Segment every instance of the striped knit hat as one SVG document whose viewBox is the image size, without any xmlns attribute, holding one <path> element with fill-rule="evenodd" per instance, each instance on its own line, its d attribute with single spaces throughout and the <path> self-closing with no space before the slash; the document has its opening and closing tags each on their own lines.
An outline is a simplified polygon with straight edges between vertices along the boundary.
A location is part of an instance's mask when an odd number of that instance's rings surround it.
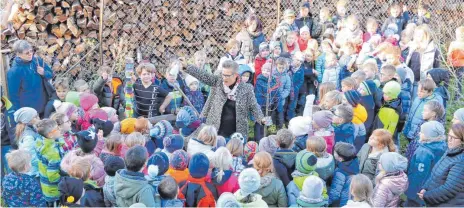
<svg viewBox="0 0 464 208">
<path fill-rule="evenodd" d="M 306 174 L 308 174 L 314 171 L 315 171 L 316 168 L 317 158 L 313 153 L 306 150 L 302 150 L 297 154 L 295 162 L 296 164 L 296 169 L 300 172 Z"/>
</svg>

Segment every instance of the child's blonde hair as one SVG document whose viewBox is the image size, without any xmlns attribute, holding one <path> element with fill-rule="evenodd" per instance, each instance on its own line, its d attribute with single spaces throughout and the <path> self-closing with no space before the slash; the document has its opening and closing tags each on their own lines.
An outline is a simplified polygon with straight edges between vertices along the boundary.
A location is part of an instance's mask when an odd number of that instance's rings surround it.
<svg viewBox="0 0 464 208">
<path fill-rule="evenodd" d="M 306 149 L 316 155 L 316 157 L 322 157 L 325 155 L 327 146 L 326 142 L 322 137 L 318 136 L 311 136 L 313 137 L 309 137 L 306 142 Z"/>
<path fill-rule="evenodd" d="M 154 65 L 150 63 L 143 63 L 139 64 L 136 68 L 136 72 L 139 77 L 143 71 L 145 71 L 149 73 L 151 73 L 155 72 L 156 68 L 155 65 Z"/>
<path fill-rule="evenodd" d="M 58 127 L 57 122 L 51 119 L 45 119 L 40 121 L 39 121 L 36 126 L 37 126 L 37 132 L 44 137 L 48 137 L 49 134 Z"/>
<path fill-rule="evenodd" d="M 233 156 L 238 157 L 243 155 L 243 144 L 241 140 L 237 138 L 231 138 L 227 144 L 226 146 L 227 148 Z"/>
<path fill-rule="evenodd" d="M 354 196 L 357 200 L 366 202 L 370 205 L 372 206 L 373 205 L 372 200 L 373 190 L 373 186 L 372 182 L 368 177 L 363 174 L 357 174 L 352 177 L 350 187 L 350 194 Z"/>
<path fill-rule="evenodd" d="M 348 2 L 346 1 L 348 0 L 339 0 L 336 4 L 337 9 L 339 7 L 346 7 Z"/>
<path fill-rule="evenodd" d="M 256 153 L 253 159 L 253 167 L 259 172 L 261 171 L 274 172 L 273 169 L 273 161 L 272 157 L 269 153 L 265 151 L 261 151 L 261 152 Z"/>
<path fill-rule="evenodd" d="M 379 25 L 377 20 L 375 18 L 369 17 L 366 21 L 366 26 L 369 25 L 374 25 L 378 27 L 378 25 Z"/>
<path fill-rule="evenodd" d="M 105 141 L 104 146 L 105 144 L 105 149 L 113 153 L 118 149 L 122 142 L 122 136 L 120 134 L 116 133 L 111 133 L 107 138 Z"/>
<path fill-rule="evenodd" d="M 87 157 L 79 157 L 72 161 L 72 162 L 71 166 L 68 172 L 69 175 L 73 177 L 81 179 L 84 181 L 85 181 L 90 178 L 90 176 L 91 164 Z"/>
<path fill-rule="evenodd" d="M 8 153 L 6 153 L 6 159 L 9 167 L 13 172 L 18 173 L 24 172 L 28 170 L 28 165 L 30 165 L 31 161 L 31 155 L 27 151 L 19 149 L 20 150 L 14 150 Z"/>
<path fill-rule="evenodd" d="M 326 14 L 326 17 L 329 18 L 324 20 L 324 21 L 328 20 L 330 17 L 330 9 L 327 7 L 323 7 L 320 9 L 320 13 L 322 13 Z"/>
<path fill-rule="evenodd" d="M 206 145 L 210 145 L 214 147 L 216 146 L 217 136 L 217 131 L 215 127 L 211 125 L 205 125 L 199 133 L 198 138 L 199 140 L 204 142 Z"/>
<path fill-rule="evenodd" d="M 336 90 L 336 86 L 335 83 L 331 82 L 326 82 L 319 85 L 318 95 L 320 101 L 321 100 L 322 100 L 327 93 L 331 91 Z"/>
<path fill-rule="evenodd" d="M 224 147 L 219 147 L 214 153 L 213 157 L 211 158 L 211 162 L 213 166 L 219 170 L 219 172 L 216 179 L 217 179 L 217 182 L 221 182 L 222 180 L 222 176 L 224 175 L 224 171 L 229 169 L 231 167 L 233 158 L 232 157 L 232 156 L 228 149 Z"/>
<path fill-rule="evenodd" d="M 237 46 L 238 47 L 240 43 L 240 42 L 235 39 L 230 39 L 227 43 L 225 47 L 226 49 L 226 51 L 228 51 Z"/>
<path fill-rule="evenodd" d="M 356 15 L 350 15 L 349 17 L 348 15 L 346 22 L 350 24 L 353 24 L 359 27 L 359 21 Z"/>
<path fill-rule="evenodd" d="M 69 83 L 68 79 L 60 78 L 58 79 L 56 79 L 54 83 L 55 90 L 56 89 L 61 88 L 65 90 L 69 90 Z"/>
<path fill-rule="evenodd" d="M 202 50 L 198 50 L 200 51 L 196 51 L 194 55 L 194 58 L 205 58 L 206 60 L 207 57 L 206 52 Z"/>
<path fill-rule="evenodd" d="M 388 130 L 382 129 L 378 129 L 374 130 L 371 136 L 372 138 L 373 136 L 378 138 L 377 141 L 379 144 L 380 145 L 384 147 L 388 147 L 389 152 L 394 152 L 396 151 L 396 147 L 393 141 L 393 139 L 392 135 Z"/>
<path fill-rule="evenodd" d="M 145 136 L 138 132 L 134 132 L 130 134 L 125 138 L 124 142 L 127 147 L 130 148 L 137 145 L 144 146 L 145 146 L 146 140 Z"/>
<path fill-rule="evenodd" d="M 414 33 L 422 32 L 423 34 L 422 39 L 420 40 L 415 40 L 416 35 L 414 35 L 414 40 L 416 43 L 423 44 L 428 44 L 432 39 L 432 32 L 430 28 L 427 24 L 423 24 L 421 25 L 416 27 Z M 426 46 L 423 46 L 422 44 L 422 48 L 425 49 Z"/>
<path fill-rule="evenodd" d="M 363 69 L 367 69 L 372 72 L 374 73 L 372 74 L 377 74 L 378 72 L 378 65 L 370 62 L 365 62 L 362 66 Z"/>
</svg>

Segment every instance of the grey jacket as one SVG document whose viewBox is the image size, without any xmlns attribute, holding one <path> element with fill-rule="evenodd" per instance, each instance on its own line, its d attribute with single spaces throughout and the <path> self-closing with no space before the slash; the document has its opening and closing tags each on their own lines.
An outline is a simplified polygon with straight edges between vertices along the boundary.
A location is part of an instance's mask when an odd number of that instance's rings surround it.
<svg viewBox="0 0 464 208">
<path fill-rule="evenodd" d="M 221 75 L 213 75 L 205 71 L 199 70 L 196 66 L 189 65 L 185 71 L 187 73 L 198 79 L 201 82 L 211 86 L 210 96 L 208 97 L 200 117 L 206 117 L 206 125 L 212 125 L 217 129 L 219 129 L 221 122 L 221 116 L 224 105 L 228 99 L 223 89 L 223 80 Z M 239 82 L 236 93 L 236 131 L 244 135 L 248 135 L 248 123 L 250 112 L 257 121 L 260 121 L 264 117 L 258 104 L 254 93 L 253 86 L 245 83 Z M 201 128 L 199 128 L 191 134 L 197 136 Z"/>
<path fill-rule="evenodd" d="M 103 191 L 105 206 L 108 207 L 115 207 L 116 205 L 116 200 L 115 193 L 114 189 L 115 177 L 114 177 L 107 175 L 105 178 L 105 183 L 103 187 Z"/>
</svg>

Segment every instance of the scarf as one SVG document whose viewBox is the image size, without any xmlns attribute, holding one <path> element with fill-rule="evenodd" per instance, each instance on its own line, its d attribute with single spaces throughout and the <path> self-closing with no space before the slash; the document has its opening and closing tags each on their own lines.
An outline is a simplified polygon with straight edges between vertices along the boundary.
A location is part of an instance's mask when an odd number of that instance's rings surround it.
<svg viewBox="0 0 464 208">
<path fill-rule="evenodd" d="M 240 82 L 238 78 L 237 80 L 233 88 L 234 89 L 231 89 L 227 86 L 224 84 L 223 85 L 224 92 L 227 96 L 227 98 L 233 101 L 237 100 L 236 99 L 236 93 L 238 86 Z"/>
<path fill-rule="evenodd" d="M 276 177 L 274 173 L 268 173 L 268 174 L 262 177 L 261 176 L 260 183 L 260 188 L 258 189 L 261 189 L 270 185 L 272 181 L 272 179 Z"/>
</svg>

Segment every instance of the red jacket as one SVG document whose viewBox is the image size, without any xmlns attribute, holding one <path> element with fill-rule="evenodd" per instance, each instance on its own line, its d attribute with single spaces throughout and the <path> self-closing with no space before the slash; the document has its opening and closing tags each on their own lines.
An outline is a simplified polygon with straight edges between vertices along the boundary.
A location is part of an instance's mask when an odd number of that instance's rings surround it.
<svg viewBox="0 0 464 208">
<path fill-rule="evenodd" d="M 309 40 L 304 41 L 306 40 L 304 40 L 300 37 L 298 37 L 298 43 L 300 51 L 305 51 L 307 49 L 308 43 Z"/>
<path fill-rule="evenodd" d="M 255 70 L 253 84 L 256 85 L 257 78 L 262 72 L 261 73 L 262 66 L 266 63 L 267 59 L 265 58 L 263 58 L 258 55 L 257 57 L 256 55 L 254 66 Z"/>
</svg>

